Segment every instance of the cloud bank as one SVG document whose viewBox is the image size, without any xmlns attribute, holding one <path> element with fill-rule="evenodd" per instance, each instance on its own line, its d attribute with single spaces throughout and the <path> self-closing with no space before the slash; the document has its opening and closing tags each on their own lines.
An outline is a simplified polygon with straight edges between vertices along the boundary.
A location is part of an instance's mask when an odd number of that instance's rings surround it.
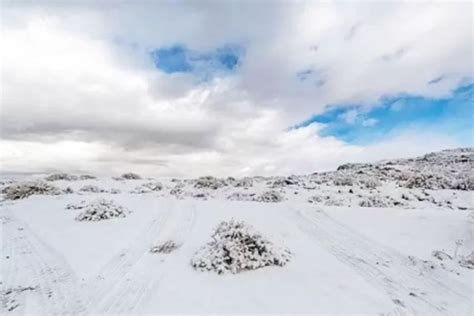
<svg viewBox="0 0 474 316">
<path fill-rule="evenodd" d="M 473 80 L 472 5 L 468 3 L 393 4 L 318 4 L 314 2 L 284 3 L 269 7 L 262 3 L 237 2 L 227 3 L 212 2 L 111 4 L 111 3 L 3 5 L 1 27 L 1 56 L 0 162 L 2 171 L 15 172 L 84 171 L 109 174 L 130 170 L 148 174 L 168 176 L 279 174 L 304 173 L 333 168 L 342 162 L 380 159 L 396 156 L 407 156 L 443 148 L 469 144 L 470 140 L 460 140 L 449 132 L 423 128 L 423 132 L 415 125 L 408 128 L 393 129 L 375 142 L 362 145 L 321 133 L 326 124 L 298 125 L 316 115 L 323 113 L 333 104 L 350 107 L 355 104 L 368 111 L 379 106 L 381 98 L 403 94 L 433 99 L 450 98 L 459 86 Z M 342 118 L 351 125 L 358 121 L 358 113 L 345 111 Z M 367 127 L 376 128 L 379 120 L 368 118 L 360 122 Z"/>
</svg>

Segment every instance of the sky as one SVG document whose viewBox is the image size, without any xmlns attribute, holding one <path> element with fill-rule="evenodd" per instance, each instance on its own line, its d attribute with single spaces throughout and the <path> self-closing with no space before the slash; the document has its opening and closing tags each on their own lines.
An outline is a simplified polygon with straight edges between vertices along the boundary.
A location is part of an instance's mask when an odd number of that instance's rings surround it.
<svg viewBox="0 0 474 316">
<path fill-rule="evenodd" d="M 469 2 L 419 2 L 215 1 L 134 1 L 28 2 L 2 1 L 0 27 L 1 81 L 0 92 L 0 168 L 2 173 L 31 173 L 62 172 L 113 175 L 131 171 L 145 175 L 171 177 L 273 175 L 301 174 L 334 169 L 340 164 L 412 156 L 447 148 L 474 146 L 473 78 L 473 4 Z"/>
</svg>

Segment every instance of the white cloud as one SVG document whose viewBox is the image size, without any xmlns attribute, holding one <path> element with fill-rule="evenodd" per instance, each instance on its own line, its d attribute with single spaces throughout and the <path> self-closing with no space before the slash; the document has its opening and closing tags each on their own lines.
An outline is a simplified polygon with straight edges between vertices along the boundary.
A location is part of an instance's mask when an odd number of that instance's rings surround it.
<svg viewBox="0 0 474 316">
<path fill-rule="evenodd" d="M 378 122 L 378 120 L 374 118 L 370 118 L 363 120 L 361 124 L 363 125 L 361 126 L 368 127 L 375 126 Z"/>
<path fill-rule="evenodd" d="M 261 4 L 239 2 L 231 3 L 171 4 L 144 2 L 135 4 L 60 4 L 4 5 L 1 24 L 1 119 L 0 162 L 4 171 L 37 171 L 59 169 L 116 173 L 128 169 L 154 174 L 168 175 L 298 173 L 331 168 L 344 161 L 372 157 L 378 147 L 351 146 L 334 138 L 318 136 L 318 125 L 313 125 L 296 130 L 287 130 L 291 126 L 324 109 L 327 104 L 363 102 L 368 108 L 382 95 L 409 93 L 430 96 L 446 95 L 465 78 L 472 75 L 472 12 L 469 4 L 434 3 L 419 5 L 389 3 L 345 5 L 319 4 L 312 2 L 268 6 Z M 155 70 L 148 54 L 151 49 L 180 42 L 195 50 L 208 50 L 230 43 L 241 44 L 245 50 L 244 60 L 237 74 L 198 85 L 186 74 L 167 75 Z M 417 151 L 458 143 L 448 141 L 428 145 L 417 144 Z M 305 81 L 297 80 L 296 74 L 305 69 L 314 69 L 314 73 Z M 398 155 L 407 153 L 416 139 L 407 139 Z M 359 113 L 354 113 L 345 120 L 355 123 Z M 432 85 L 427 82 L 440 76 L 444 79 Z M 378 122 L 367 119 L 361 123 L 371 126 Z"/>
<path fill-rule="evenodd" d="M 341 114 L 340 117 L 343 120 L 347 123 L 350 124 L 355 124 L 359 116 L 359 111 L 355 109 L 351 109 Z"/>
<path fill-rule="evenodd" d="M 390 109 L 391 111 L 398 112 L 402 110 L 405 106 L 405 101 L 401 100 L 398 100 L 391 104 Z"/>
</svg>

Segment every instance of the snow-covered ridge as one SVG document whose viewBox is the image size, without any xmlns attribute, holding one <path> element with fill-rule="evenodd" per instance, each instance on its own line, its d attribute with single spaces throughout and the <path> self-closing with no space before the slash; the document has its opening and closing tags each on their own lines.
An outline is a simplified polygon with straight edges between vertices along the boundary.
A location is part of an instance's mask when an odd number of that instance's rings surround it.
<svg viewBox="0 0 474 316">
<path fill-rule="evenodd" d="M 334 171 L 302 175 L 263 177 L 257 176 L 237 179 L 232 177 L 222 178 L 207 176 L 194 179 L 160 179 L 146 178 L 133 173 L 126 173 L 121 176 L 110 179 L 85 175 L 53 174 L 46 177 L 42 181 L 19 183 L 6 180 L 2 181 L 1 191 L 6 199 L 24 198 L 36 194 L 92 193 L 131 194 L 151 194 L 158 197 L 173 196 L 178 199 L 196 199 L 200 200 L 225 199 L 232 201 L 242 201 L 270 203 L 278 203 L 286 200 L 311 203 L 316 205 L 337 206 L 386 207 L 414 208 L 439 207 L 465 210 L 474 208 L 470 191 L 474 191 L 474 148 L 460 148 L 431 153 L 416 158 L 387 160 L 374 163 L 349 163 L 341 165 Z"/>
</svg>

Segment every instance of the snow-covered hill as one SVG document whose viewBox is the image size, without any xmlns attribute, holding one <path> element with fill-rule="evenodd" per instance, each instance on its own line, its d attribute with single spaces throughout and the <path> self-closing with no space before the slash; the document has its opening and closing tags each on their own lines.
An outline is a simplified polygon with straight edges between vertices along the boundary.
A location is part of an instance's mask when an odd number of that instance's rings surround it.
<svg viewBox="0 0 474 316">
<path fill-rule="evenodd" d="M 400 159 L 367 164 L 346 164 L 331 172 L 294 176 L 232 178 L 164 179 L 147 178 L 131 173 L 112 178 L 98 178 L 88 175 L 57 174 L 21 180 L 1 179 L 3 199 L 0 212 L 2 228 L 1 285 L 1 313 L 77 314 L 206 312 L 227 313 L 252 313 L 261 312 L 396 315 L 410 314 L 433 315 L 473 315 L 474 242 L 472 226 L 474 222 L 474 148 L 440 151 L 412 159 Z"/>
</svg>

